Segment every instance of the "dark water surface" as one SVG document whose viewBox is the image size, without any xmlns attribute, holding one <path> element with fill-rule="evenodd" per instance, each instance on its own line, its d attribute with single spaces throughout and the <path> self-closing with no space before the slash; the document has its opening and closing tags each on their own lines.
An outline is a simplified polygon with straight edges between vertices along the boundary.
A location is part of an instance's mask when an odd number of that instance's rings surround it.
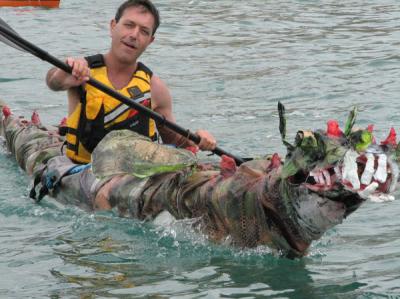
<svg viewBox="0 0 400 299">
<path fill-rule="evenodd" d="M 221 147 L 238 155 L 255 156 L 274 152 L 285 153 L 278 134 L 277 100 L 286 104 L 290 139 L 300 129 L 324 128 L 328 119 L 337 118 L 342 125 L 354 104 L 359 108 L 358 126 L 374 123 L 378 139 L 384 139 L 391 126 L 399 129 L 400 59 L 400 7 L 398 1 L 328 1 L 252 1 L 158 0 L 163 22 L 155 40 L 142 60 L 168 83 L 174 98 L 174 108 L 179 124 L 191 129 L 206 128 L 216 136 Z M 110 213 L 89 214 L 73 207 L 63 207 L 47 199 L 37 206 L 27 198 L 29 181 L 2 146 L 0 157 L 0 298 L 331 298 L 400 298 L 400 201 L 382 204 L 367 203 L 344 223 L 328 233 L 312 247 L 307 258 L 293 261 L 273 256 L 266 247 L 243 251 L 211 244 L 188 229 L 187 222 L 181 221 L 162 228 L 128 219 L 121 219 Z M 0 8 L 0 16 L 24 37 L 58 57 L 87 55 L 106 51 L 109 44 L 108 23 L 120 1 L 101 0 L 95 1 L 62 0 L 61 9 Z M 49 65 L 29 55 L 0 44 L 0 97 L 8 102 L 15 113 L 27 115 L 36 108 L 45 123 L 57 123 L 67 112 L 65 93 L 54 93 L 45 88 L 44 77 Z"/>
</svg>

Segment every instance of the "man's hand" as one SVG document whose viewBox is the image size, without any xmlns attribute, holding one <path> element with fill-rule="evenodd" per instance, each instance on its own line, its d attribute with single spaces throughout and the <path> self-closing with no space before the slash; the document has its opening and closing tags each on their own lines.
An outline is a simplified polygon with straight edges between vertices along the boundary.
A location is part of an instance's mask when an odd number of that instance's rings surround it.
<svg viewBox="0 0 400 299">
<path fill-rule="evenodd" d="M 83 84 L 89 80 L 90 70 L 87 63 L 86 59 L 82 58 L 74 58 L 70 57 L 66 59 L 66 63 L 72 68 L 72 74 L 67 73 L 60 69 L 56 68 L 51 68 L 47 74 L 46 82 L 49 88 L 55 91 L 64 90 L 79 86 Z"/>
<path fill-rule="evenodd" d="M 211 151 L 215 149 L 216 145 L 216 141 L 214 137 L 207 131 L 203 130 L 197 130 L 196 133 L 201 139 L 200 143 L 197 145 L 201 150 L 206 151 Z"/>
<path fill-rule="evenodd" d="M 87 60 L 83 58 L 73 58 L 69 57 L 66 61 L 67 64 L 72 67 L 72 75 L 74 80 L 75 86 L 77 86 L 81 85 L 87 81 L 89 80 L 90 71 Z"/>
</svg>

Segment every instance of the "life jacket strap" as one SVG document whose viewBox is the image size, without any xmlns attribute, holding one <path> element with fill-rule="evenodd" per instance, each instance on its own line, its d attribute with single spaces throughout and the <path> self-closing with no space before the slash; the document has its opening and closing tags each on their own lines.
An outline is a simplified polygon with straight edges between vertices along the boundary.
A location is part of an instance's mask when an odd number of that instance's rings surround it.
<svg viewBox="0 0 400 299">
<path fill-rule="evenodd" d="M 105 64 L 104 58 L 102 54 L 97 54 L 93 55 L 85 57 L 86 61 L 87 60 L 89 67 L 90 68 L 94 68 L 103 67 Z"/>
</svg>

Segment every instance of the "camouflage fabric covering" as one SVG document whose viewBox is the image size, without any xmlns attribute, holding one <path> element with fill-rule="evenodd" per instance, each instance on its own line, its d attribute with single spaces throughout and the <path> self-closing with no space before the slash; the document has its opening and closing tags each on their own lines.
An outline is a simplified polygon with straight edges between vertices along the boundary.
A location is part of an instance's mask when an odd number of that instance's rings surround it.
<svg viewBox="0 0 400 299">
<path fill-rule="evenodd" d="M 219 167 L 208 170 L 189 152 L 151 143 L 145 138 L 128 131 L 118 131 L 108 135 L 99 145 L 92 157 L 92 167 L 86 167 L 82 171 L 65 175 L 60 180 L 59 185 L 49 190 L 50 196 L 63 203 L 76 205 L 87 210 L 94 210 L 100 207 L 98 199 L 105 199 L 110 208 L 114 208 L 124 217 L 133 217 L 145 220 L 153 219 L 166 210 L 177 219 L 196 218 L 196 227 L 213 241 L 227 243 L 242 247 L 254 247 L 260 245 L 267 245 L 288 256 L 301 256 L 305 254 L 312 241 L 318 239 L 325 231 L 339 223 L 368 199 L 390 200 L 398 179 L 398 171 L 396 151 L 398 145 L 388 139 L 380 145 L 376 144 L 368 130 L 352 130 L 355 116 L 354 110 L 343 132 L 334 124 L 325 131 L 299 131 L 293 145 L 286 141 L 286 123 L 283 105 L 280 109 L 281 134 L 288 151 L 285 162 L 276 154 L 250 161 L 238 166 L 228 157 L 222 157 Z M 54 131 L 44 129 L 39 123 L 13 116 L 5 105 L 0 103 L 2 110 L 0 131 L 21 168 L 45 182 L 53 168 L 69 167 L 71 162 L 62 157 L 61 150 L 63 139 Z"/>
<path fill-rule="evenodd" d="M 107 136 L 105 136 L 97 148 L 92 152 L 92 168 L 97 178 L 104 178 L 118 174 L 130 174 L 137 177 L 148 177 L 159 173 L 177 171 L 196 164 L 196 159 L 193 153 L 186 150 L 169 147 L 153 142 L 148 138 L 132 131 L 126 130 L 111 131 Z"/>
</svg>

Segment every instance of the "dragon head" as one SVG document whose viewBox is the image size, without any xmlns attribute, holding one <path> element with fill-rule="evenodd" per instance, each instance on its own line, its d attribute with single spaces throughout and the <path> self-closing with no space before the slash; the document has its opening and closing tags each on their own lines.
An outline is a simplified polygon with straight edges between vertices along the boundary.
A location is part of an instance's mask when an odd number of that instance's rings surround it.
<svg viewBox="0 0 400 299">
<path fill-rule="evenodd" d="M 347 216 L 358 208 L 367 199 L 374 201 L 387 201 L 395 199 L 390 193 L 395 190 L 399 175 L 398 161 L 399 147 L 396 143 L 396 132 L 392 129 L 387 139 L 378 145 L 372 133 L 372 125 L 365 129 L 353 129 L 357 109 L 352 110 L 343 131 L 339 128 L 337 121 L 329 121 L 327 130 L 305 131 L 298 131 L 293 145 L 286 141 L 286 123 L 283 104 L 279 103 L 280 129 L 282 139 L 288 151 L 281 169 L 281 179 L 280 188 L 284 203 L 288 210 L 304 233 L 303 238 L 310 241 L 318 239 L 326 230 L 341 222 Z"/>
<path fill-rule="evenodd" d="M 291 185 L 300 185 L 313 192 L 334 200 L 349 204 L 367 199 L 371 199 L 375 201 L 384 201 L 394 198 L 389 194 L 395 190 L 399 174 L 398 164 L 399 148 L 396 143 L 396 134 L 393 128 L 385 141 L 378 145 L 372 133 L 372 125 L 365 129 L 353 129 L 356 113 L 356 108 L 351 112 L 343 133 L 340 129 L 336 121 L 328 121 L 327 131 L 318 130 L 314 131 L 298 131 L 293 145 L 288 143 L 285 139 L 285 131 L 284 108 L 280 103 L 280 128 L 284 143 L 288 150 L 282 170 L 281 178 Z"/>
</svg>

